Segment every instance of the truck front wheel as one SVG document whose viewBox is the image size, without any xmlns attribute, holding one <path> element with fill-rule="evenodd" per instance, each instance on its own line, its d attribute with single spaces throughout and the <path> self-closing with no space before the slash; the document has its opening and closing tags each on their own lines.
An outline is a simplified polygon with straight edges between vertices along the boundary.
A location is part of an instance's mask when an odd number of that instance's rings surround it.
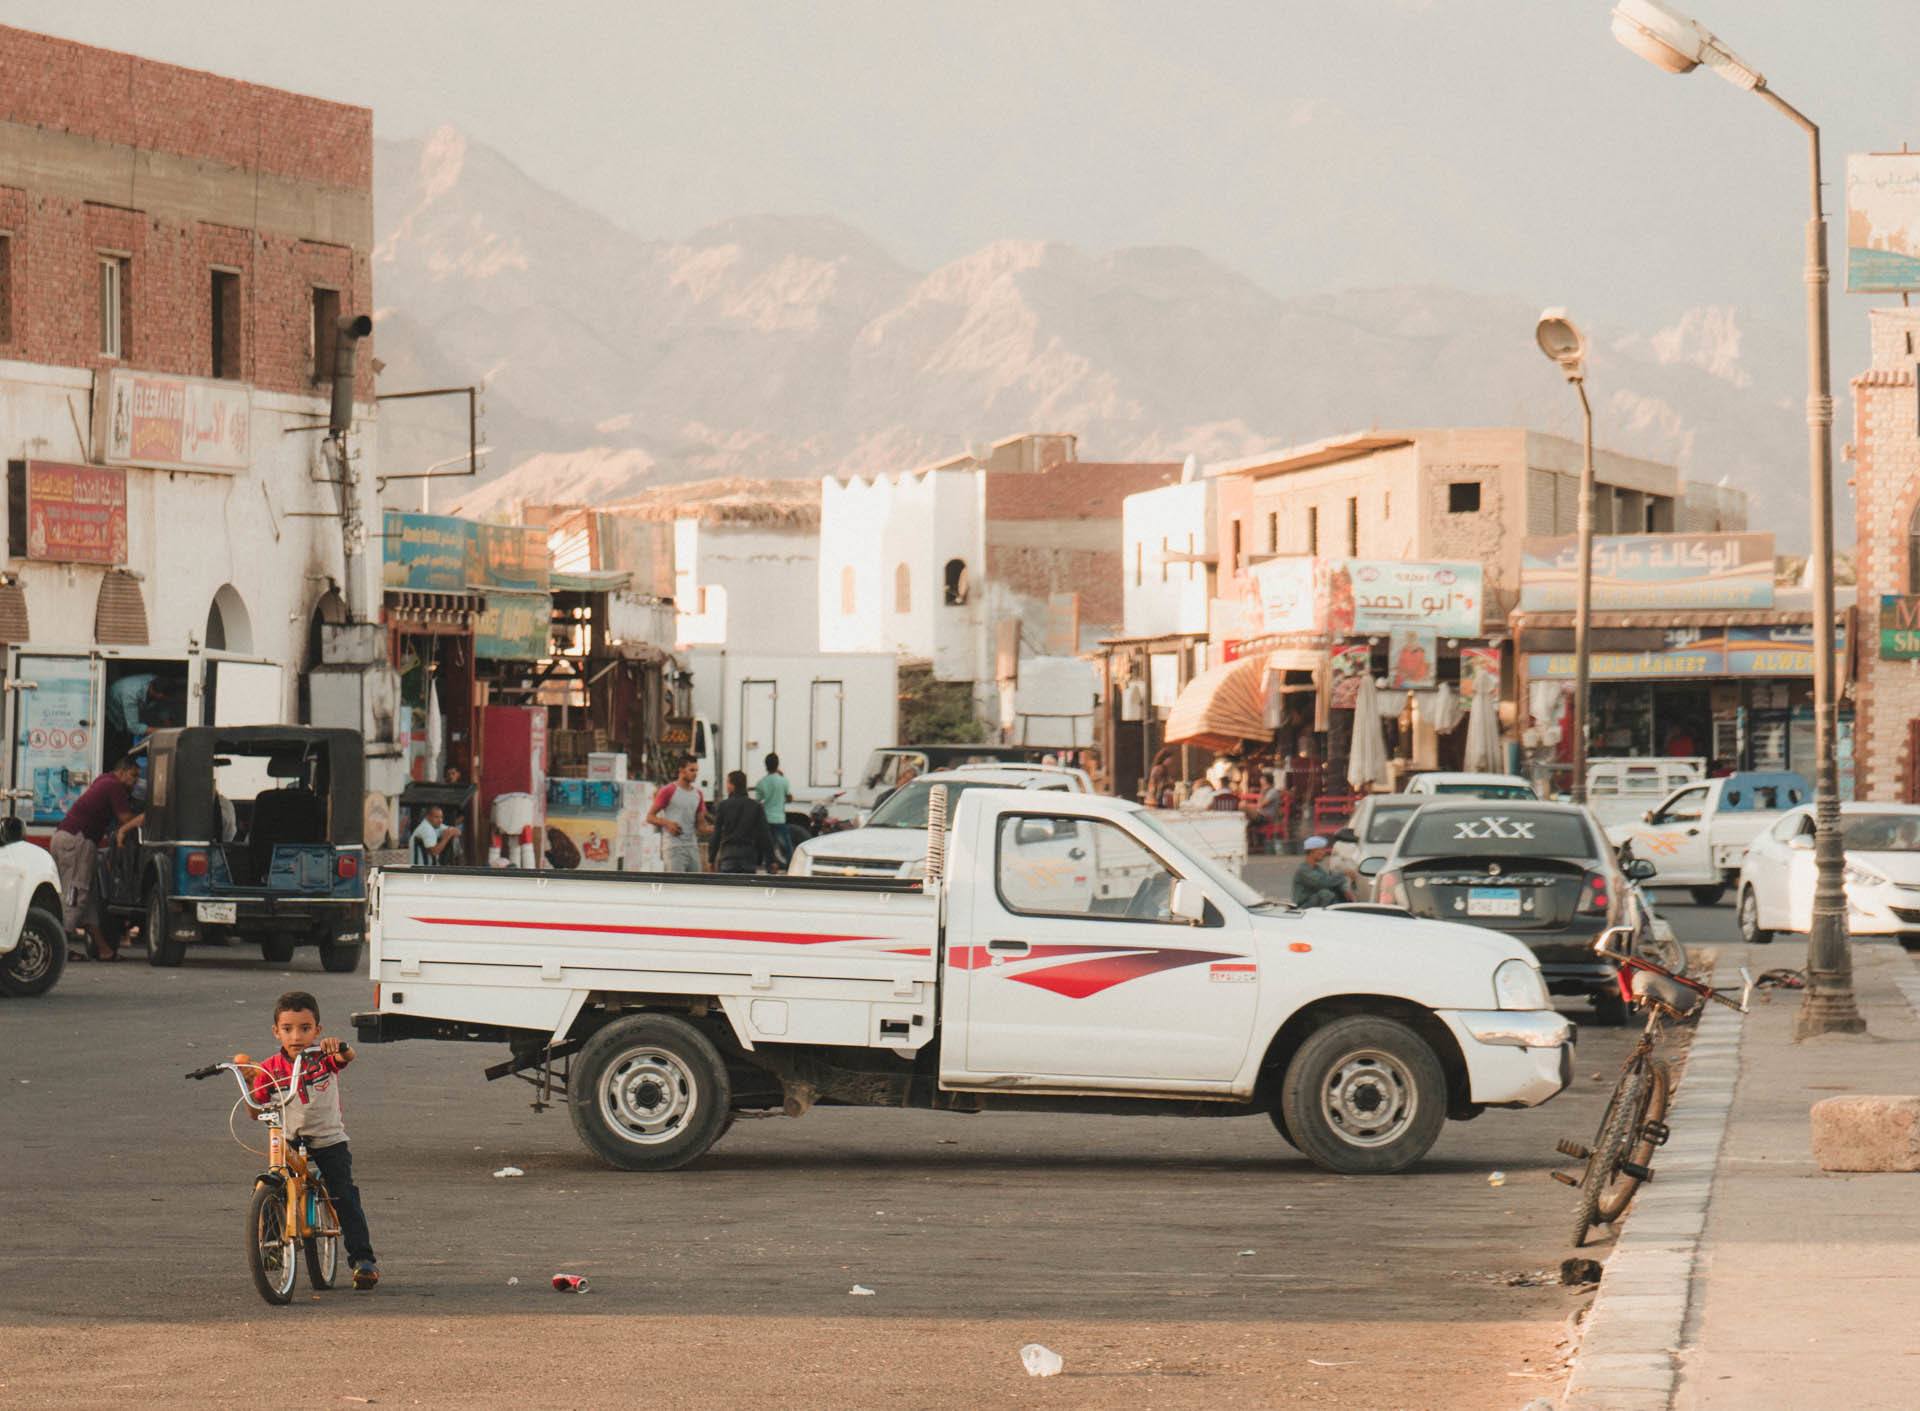
<svg viewBox="0 0 1920 1411">
<path fill-rule="evenodd" d="M 585 1043 L 569 1077 L 569 1105 L 574 1125 L 584 1144 L 600 1159 L 619 1169 L 655 1171 L 677 1169 L 705 1153 L 725 1130 L 731 1111 L 731 1087 L 724 1059 L 706 1034 L 689 1022 L 673 1015 L 643 1014 L 620 1019 L 600 1029 Z"/>
<path fill-rule="evenodd" d="M 1318 1166 L 1343 1174 L 1381 1174 L 1401 1171 L 1421 1158 L 1436 1141 L 1447 1115 L 1447 1086 L 1441 1065 L 1427 1042 L 1405 1024 L 1383 1017 L 1357 1015 L 1335 1020 L 1316 1031 L 1297 1051 L 1282 1080 L 1280 1112 L 1289 1139 Z"/>
</svg>

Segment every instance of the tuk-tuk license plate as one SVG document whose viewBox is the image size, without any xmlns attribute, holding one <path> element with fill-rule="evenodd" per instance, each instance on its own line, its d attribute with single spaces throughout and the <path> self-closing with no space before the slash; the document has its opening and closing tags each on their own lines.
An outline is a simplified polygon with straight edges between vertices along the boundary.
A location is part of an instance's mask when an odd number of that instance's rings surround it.
<svg viewBox="0 0 1920 1411">
<path fill-rule="evenodd" d="M 203 923 L 224 924 L 234 924 L 237 920 L 237 902 L 213 902 L 203 901 L 196 904 L 196 914 L 198 921 Z"/>
<path fill-rule="evenodd" d="M 1501 917 L 1517 917 L 1521 915 L 1521 899 L 1519 888 L 1497 888 L 1475 887 L 1469 889 L 1466 911 L 1469 916 Z"/>
</svg>

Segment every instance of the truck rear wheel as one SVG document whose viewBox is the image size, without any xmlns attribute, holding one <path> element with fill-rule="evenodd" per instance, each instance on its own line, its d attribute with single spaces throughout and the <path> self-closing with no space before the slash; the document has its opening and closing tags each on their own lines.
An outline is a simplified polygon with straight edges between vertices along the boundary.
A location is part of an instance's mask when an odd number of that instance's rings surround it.
<svg viewBox="0 0 1920 1411">
<path fill-rule="evenodd" d="M 597 1031 L 585 1044 L 569 1078 L 569 1107 L 576 1130 L 589 1151 L 619 1169 L 655 1171 L 677 1169 L 705 1153 L 725 1130 L 731 1112 L 731 1086 L 724 1059 L 707 1035 L 683 1018 L 662 1014 L 642 1014 L 620 1019 Z"/>
<path fill-rule="evenodd" d="M 1341 1174 L 1382 1174 L 1401 1171 L 1421 1158 L 1434 1144 L 1446 1119 L 1447 1085 L 1441 1065 L 1427 1042 L 1404 1024 L 1381 1016 L 1353 1015 L 1326 1024 L 1304 1042 L 1289 1065 L 1281 1085 L 1280 1115 L 1289 1139 L 1316 1164 Z"/>
<path fill-rule="evenodd" d="M 1717 906 L 1724 896 L 1727 889 L 1723 884 L 1713 886 L 1695 886 L 1688 889 L 1693 902 L 1699 906 L 1708 907 Z"/>
<path fill-rule="evenodd" d="M 63 973 L 67 960 L 67 939 L 61 918 L 39 907 L 30 907 L 25 916 L 21 933 L 14 948 L 0 957 L 0 994 L 22 998 L 40 995 L 51 989 Z"/>
</svg>

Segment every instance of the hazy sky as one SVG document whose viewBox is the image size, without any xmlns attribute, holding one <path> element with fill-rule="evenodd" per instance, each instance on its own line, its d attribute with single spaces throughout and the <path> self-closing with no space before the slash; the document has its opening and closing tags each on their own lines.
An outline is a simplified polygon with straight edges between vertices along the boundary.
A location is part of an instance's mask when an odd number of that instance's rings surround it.
<svg viewBox="0 0 1920 1411">
<path fill-rule="evenodd" d="M 638 3 L 634 0 L 459 5 L 342 0 L 323 6 L 268 0 L 11 0 L 3 14 L 18 25 L 374 107 L 379 135 L 412 138 L 448 121 L 503 151 L 534 176 L 646 235 L 682 236 L 722 216 L 761 211 L 833 214 L 856 225 L 909 265 L 926 268 L 1002 236 L 1053 237 L 1097 250 L 1140 244 L 1193 244 L 1282 294 L 1429 281 L 1568 304 L 1594 324 L 1650 329 L 1695 303 L 1734 304 L 1797 360 L 1805 152 L 1799 133 L 1762 103 L 1706 73 L 1664 76 L 1610 40 L 1607 0 L 1331 0 L 1188 4 L 1040 0 Z M 1920 69 L 1913 64 L 1914 0 L 1700 0 L 1702 18 L 1781 93 L 1826 124 L 1832 200 L 1846 151 L 1920 143 Z M 1863 297 L 1839 295 L 1838 377 L 1860 365 Z"/>
</svg>

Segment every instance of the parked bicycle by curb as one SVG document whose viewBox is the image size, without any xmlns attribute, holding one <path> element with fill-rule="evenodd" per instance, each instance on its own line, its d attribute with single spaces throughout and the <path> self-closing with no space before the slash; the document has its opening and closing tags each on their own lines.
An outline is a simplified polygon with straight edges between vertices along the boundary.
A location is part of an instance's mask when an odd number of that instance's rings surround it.
<svg viewBox="0 0 1920 1411">
<path fill-rule="evenodd" d="M 1588 1163 L 1581 1177 L 1555 1171 L 1554 1178 L 1581 1191 L 1573 1228 L 1573 1246 L 1581 1248 L 1594 1225 L 1612 1225 L 1624 1214 L 1640 1184 L 1652 1177 L 1651 1156 L 1671 1135 L 1665 1119 L 1671 1094 L 1671 1071 L 1667 1063 L 1653 1056 L 1667 1023 L 1695 1023 L 1708 999 L 1714 1000 L 1745 1014 L 1755 985 L 1744 966 L 1740 972 L 1743 981 L 1739 1000 L 1633 951 L 1633 933 L 1622 926 L 1602 933 L 1594 945 L 1595 952 L 1619 965 L 1618 980 L 1624 1001 L 1647 1015 L 1643 1033 L 1626 1060 L 1591 1147 L 1569 1139 L 1557 1143 L 1558 1152 Z"/>
</svg>

